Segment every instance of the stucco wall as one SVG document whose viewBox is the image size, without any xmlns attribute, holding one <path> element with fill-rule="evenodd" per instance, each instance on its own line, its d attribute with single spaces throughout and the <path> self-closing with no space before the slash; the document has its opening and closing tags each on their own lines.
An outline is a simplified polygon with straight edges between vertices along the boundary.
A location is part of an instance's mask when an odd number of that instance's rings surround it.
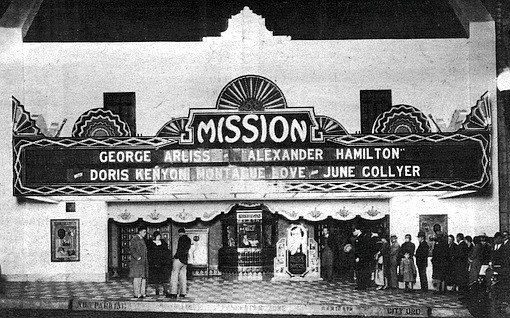
<svg viewBox="0 0 510 318">
<path fill-rule="evenodd" d="M 55 204 L 37 203 L 30 200 L 17 204 L 15 212 L 9 214 L 9 220 L 4 224 L 14 232 L 10 238 L 2 238 L 2 256 L 0 260 L 3 272 L 11 280 L 38 280 L 71 281 L 81 280 L 92 281 L 104 281 L 107 270 L 107 219 L 106 204 L 102 202 L 76 202 L 76 212 L 71 213 L 65 211 L 65 203 Z M 79 219 L 80 262 L 51 262 L 51 255 L 50 250 L 51 242 L 50 219 Z"/>
<path fill-rule="evenodd" d="M 269 78 L 280 87 L 290 107 L 313 106 L 317 114 L 326 115 L 338 120 L 351 134 L 360 130 L 359 91 L 369 89 L 392 89 L 393 104 L 409 104 L 448 123 L 455 109 L 468 109 L 472 106 L 469 102 L 468 39 L 410 40 L 308 41 L 284 41 L 272 46 L 266 45 L 255 58 L 236 54 L 243 51 L 227 39 L 221 39 L 222 44 L 205 42 L 193 43 L 24 43 L 24 105 L 34 114 L 43 114 L 47 122 L 68 120 L 60 136 L 70 136 L 74 123 L 82 113 L 89 109 L 103 106 L 103 92 L 136 92 L 137 132 L 147 136 L 154 135 L 170 118 L 186 116 L 189 108 L 214 108 L 221 89 L 235 77 L 247 74 L 256 74 Z M 479 97 L 486 91 L 480 88 Z M 219 47 L 221 54 L 214 50 Z"/>
</svg>

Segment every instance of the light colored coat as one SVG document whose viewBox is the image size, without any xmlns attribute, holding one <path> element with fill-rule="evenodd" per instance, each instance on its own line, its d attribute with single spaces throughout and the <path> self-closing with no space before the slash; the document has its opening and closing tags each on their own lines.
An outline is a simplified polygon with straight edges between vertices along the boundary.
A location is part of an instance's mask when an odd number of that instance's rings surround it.
<svg viewBox="0 0 510 318">
<path fill-rule="evenodd" d="M 413 260 L 409 258 L 409 259 L 404 258 L 401 260 L 400 267 L 400 273 L 403 277 L 403 281 L 406 282 L 410 282 L 415 283 L 416 281 L 416 273 L 417 271 Z"/>
<path fill-rule="evenodd" d="M 139 236 L 140 235 L 135 235 L 130 242 L 130 248 L 131 256 L 129 277 L 136 278 L 147 278 L 149 269 L 147 255 L 147 248 L 144 239 Z"/>
</svg>

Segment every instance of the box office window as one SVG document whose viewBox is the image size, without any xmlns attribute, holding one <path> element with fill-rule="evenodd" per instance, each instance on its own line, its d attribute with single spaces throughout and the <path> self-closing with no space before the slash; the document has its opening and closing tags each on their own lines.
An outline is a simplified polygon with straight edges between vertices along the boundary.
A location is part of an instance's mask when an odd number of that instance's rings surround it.
<svg viewBox="0 0 510 318">
<path fill-rule="evenodd" d="M 392 105 L 392 101 L 391 90 L 360 90 L 360 96 L 361 130 L 361 134 L 368 134 L 372 133 L 372 128 L 375 121 L 380 114 L 390 109 Z"/>
<path fill-rule="evenodd" d="M 103 94 L 104 102 L 103 107 L 109 110 L 118 115 L 124 122 L 128 124 L 132 136 L 136 136 L 136 100 L 134 92 L 106 92 Z"/>
</svg>

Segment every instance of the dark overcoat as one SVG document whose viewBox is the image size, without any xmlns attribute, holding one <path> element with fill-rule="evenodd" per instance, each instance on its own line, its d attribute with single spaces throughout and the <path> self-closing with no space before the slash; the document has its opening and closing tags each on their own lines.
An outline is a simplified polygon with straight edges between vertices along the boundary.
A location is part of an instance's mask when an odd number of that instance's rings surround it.
<svg viewBox="0 0 510 318">
<path fill-rule="evenodd" d="M 172 268 L 172 259 L 171 252 L 168 248 L 168 244 L 163 240 L 161 240 L 161 244 L 157 245 L 152 240 L 147 242 L 149 266 L 149 283 L 156 284 L 167 283 L 170 277 Z"/>
<path fill-rule="evenodd" d="M 136 278 L 147 278 L 149 273 L 149 269 L 147 255 L 147 248 L 144 239 L 139 236 L 140 235 L 135 235 L 130 242 L 130 250 L 131 256 L 129 277 Z"/>
</svg>

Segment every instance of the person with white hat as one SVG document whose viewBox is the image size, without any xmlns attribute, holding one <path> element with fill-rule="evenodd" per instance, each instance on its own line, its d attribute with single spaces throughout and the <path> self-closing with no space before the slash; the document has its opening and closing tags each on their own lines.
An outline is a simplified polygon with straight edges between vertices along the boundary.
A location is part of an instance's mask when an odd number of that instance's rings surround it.
<svg viewBox="0 0 510 318">
<path fill-rule="evenodd" d="M 474 238 L 474 247 L 469 257 L 469 261 L 471 265 L 470 269 L 469 278 L 469 284 L 473 283 L 477 281 L 480 274 L 480 269 L 481 271 L 483 265 L 489 265 L 491 251 L 490 250 L 490 246 L 487 242 L 487 236 L 484 231 Z"/>
</svg>

